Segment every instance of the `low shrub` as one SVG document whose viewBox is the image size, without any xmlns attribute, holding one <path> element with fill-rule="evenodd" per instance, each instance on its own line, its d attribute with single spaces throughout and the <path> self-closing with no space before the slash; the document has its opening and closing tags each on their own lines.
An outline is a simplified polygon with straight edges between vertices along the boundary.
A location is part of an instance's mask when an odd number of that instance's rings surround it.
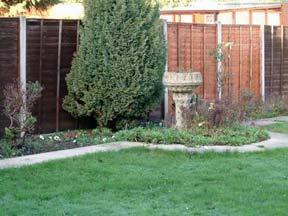
<svg viewBox="0 0 288 216">
<path fill-rule="evenodd" d="M 11 144 L 7 142 L 3 139 L 4 140 L 0 140 L 0 159 L 2 158 L 6 158 L 11 157 L 15 155 L 16 155 L 15 150 L 11 148 Z"/>
<path fill-rule="evenodd" d="M 271 96 L 263 103 L 263 102 L 258 104 L 257 109 L 252 110 L 252 112 L 250 112 L 248 117 L 251 119 L 271 118 L 274 117 L 282 115 L 288 115 L 288 97 L 286 96 L 282 96 L 275 94 Z"/>
<path fill-rule="evenodd" d="M 265 107 L 267 111 L 274 112 L 272 113 L 277 113 L 281 115 L 288 114 L 288 96 L 283 96 L 276 94 L 274 94 L 267 99 L 266 107 Z"/>
<path fill-rule="evenodd" d="M 182 108 L 182 113 L 186 121 L 187 129 L 192 129 L 200 125 L 207 128 L 216 127 L 223 127 L 235 124 L 236 123 L 240 124 L 244 121 L 249 120 L 263 118 L 268 118 L 288 114 L 288 97 L 275 95 L 271 97 L 264 103 L 261 98 L 256 97 L 251 91 L 243 91 L 239 101 L 232 100 L 224 97 L 220 100 L 213 102 L 209 102 L 199 99 L 200 98 L 193 99 L 189 107 L 187 108 Z M 173 125 L 171 122 L 164 125 L 169 126 Z"/>
<path fill-rule="evenodd" d="M 201 126 L 209 128 L 216 127 L 221 127 L 231 125 L 237 123 L 239 123 L 245 119 L 245 112 L 241 108 L 238 103 L 228 100 L 223 99 L 223 100 L 210 103 L 203 100 L 200 100 L 195 103 L 191 103 L 190 107 L 182 108 L 182 116 L 183 114 L 186 121 L 187 129 L 192 129 L 200 125 Z"/>
<path fill-rule="evenodd" d="M 235 146 L 252 143 L 263 141 L 269 137 L 267 131 L 259 128 L 237 125 L 238 124 L 228 127 L 221 127 L 205 128 L 199 127 L 195 129 L 190 131 L 186 130 L 178 130 L 174 128 L 156 127 L 146 128 L 140 127 L 129 130 L 123 130 L 118 132 L 114 134 L 115 140 L 119 141 L 128 140 L 126 141 L 140 142 L 160 144 L 182 144 L 190 146 L 215 145 L 230 145 Z"/>
<path fill-rule="evenodd" d="M 39 82 L 29 82 L 26 87 L 26 91 L 23 91 L 20 81 L 17 80 L 14 82 L 6 85 L 3 90 L 4 96 L 4 101 L 3 99 L 4 104 L 3 113 L 9 120 L 10 124 L 5 130 L 6 139 L 10 140 L 11 144 L 11 148 L 19 149 L 23 147 L 25 140 L 26 136 L 32 132 L 33 132 L 35 124 L 37 120 L 32 114 L 32 110 L 37 100 L 41 97 L 41 93 L 43 89 Z"/>
</svg>

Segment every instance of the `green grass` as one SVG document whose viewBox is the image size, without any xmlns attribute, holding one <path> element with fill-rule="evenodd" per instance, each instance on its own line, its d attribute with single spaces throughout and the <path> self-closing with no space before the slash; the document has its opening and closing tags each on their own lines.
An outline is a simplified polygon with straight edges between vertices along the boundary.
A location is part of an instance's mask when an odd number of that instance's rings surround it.
<svg viewBox="0 0 288 216">
<path fill-rule="evenodd" d="M 287 215 L 288 191 L 288 149 L 258 153 L 236 154 L 218 154 L 214 153 L 198 154 L 187 154 L 179 152 L 166 152 L 143 149 L 131 149 L 125 151 L 94 154 L 86 156 L 17 169 L 0 170 L 0 215 L 124 215 L 239 215 L 278 215 L 276 216 Z"/>
<path fill-rule="evenodd" d="M 271 132 L 282 133 L 288 134 L 288 122 L 277 122 L 277 123 L 267 126 L 263 127 L 266 128 L 268 130 L 273 131 Z"/>
</svg>

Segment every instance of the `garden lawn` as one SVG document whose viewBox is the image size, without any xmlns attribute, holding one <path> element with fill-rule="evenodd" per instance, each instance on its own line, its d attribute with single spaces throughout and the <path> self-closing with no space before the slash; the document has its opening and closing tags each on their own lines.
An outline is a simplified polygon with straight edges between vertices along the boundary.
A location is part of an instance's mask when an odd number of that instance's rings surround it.
<svg viewBox="0 0 288 216">
<path fill-rule="evenodd" d="M 260 153 L 228 154 L 207 153 L 203 154 L 192 154 L 177 152 L 168 152 L 149 150 L 140 148 L 116 152 L 95 154 L 22 168 L 5 170 L 0 171 L 0 215 L 129 215 L 263 215 L 287 215 L 288 191 L 288 150 L 284 149 Z"/>
<path fill-rule="evenodd" d="M 271 131 L 274 132 L 279 133 L 283 133 L 288 134 L 288 122 L 277 122 L 277 123 L 269 125 L 270 126 L 265 126 L 266 129 Z"/>
</svg>

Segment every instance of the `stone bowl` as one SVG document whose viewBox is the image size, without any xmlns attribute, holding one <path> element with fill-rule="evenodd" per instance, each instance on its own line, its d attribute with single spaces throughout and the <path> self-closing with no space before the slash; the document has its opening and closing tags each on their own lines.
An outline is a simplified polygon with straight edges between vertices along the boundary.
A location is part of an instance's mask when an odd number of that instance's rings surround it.
<svg viewBox="0 0 288 216">
<path fill-rule="evenodd" d="M 202 85 L 203 82 L 202 75 L 200 72 L 189 72 L 183 73 L 173 72 L 169 72 L 165 74 L 163 79 L 163 83 L 167 88 L 173 92 L 191 92 L 201 85 Z"/>
</svg>

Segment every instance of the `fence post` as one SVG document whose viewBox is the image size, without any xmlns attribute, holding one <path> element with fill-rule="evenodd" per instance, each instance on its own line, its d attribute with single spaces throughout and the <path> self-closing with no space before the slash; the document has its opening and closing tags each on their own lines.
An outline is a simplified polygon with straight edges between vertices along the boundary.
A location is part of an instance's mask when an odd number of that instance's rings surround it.
<svg viewBox="0 0 288 216">
<path fill-rule="evenodd" d="M 284 28 L 282 24 L 281 26 L 281 55 L 280 70 L 280 94 L 282 97 L 283 85 L 283 73 L 284 57 Z"/>
<path fill-rule="evenodd" d="M 273 72 L 274 68 L 274 27 L 272 24 L 271 29 L 271 51 L 270 49 L 271 54 L 270 67 L 270 87 L 269 96 L 272 95 L 273 91 L 273 76 L 274 70 Z"/>
<path fill-rule="evenodd" d="M 62 30 L 63 22 L 61 19 L 59 22 L 58 43 L 58 47 L 57 62 L 57 83 L 56 100 L 56 130 L 58 133 L 59 129 L 59 121 L 60 103 L 60 88 L 61 70 L 61 58 L 62 34 Z"/>
<path fill-rule="evenodd" d="M 23 102 L 23 106 L 21 112 L 21 127 L 22 127 L 26 118 L 26 18 L 22 16 L 19 19 L 19 48 L 20 46 L 19 53 L 20 57 L 19 55 L 20 60 L 19 63 L 20 63 L 19 68 L 19 72 L 20 82 L 21 92 L 23 93 L 22 98 Z"/>
<path fill-rule="evenodd" d="M 169 88 L 165 87 L 164 104 L 164 118 L 165 120 L 169 112 L 169 96 L 168 89 Z M 168 25 L 166 20 L 164 20 L 163 27 L 164 36 L 166 44 L 167 50 L 167 52 L 168 53 L 168 30 Z M 167 72 L 168 74 L 168 54 L 167 54 L 166 56 L 165 75 Z"/>
<path fill-rule="evenodd" d="M 261 47 L 260 53 L 261 59 L 261 74 L 260 72 L 261 76 L 261 93 L 263 102 L 265 102 L 265 29 L 264 25 L 261 25 L 260 29 Z"/>
<path fill-rule="evenodd" d="M 222 63 L 220 59 L 221 58 L 217 58 L 217 67 L 216 76 L 217 84 L 216 82 L 217 88 L 217 95 L 219 100 L 221 100 L 222 96 Z M 217 47 L 218 53 L 216 54 L 221 55 L 222 53 L 222 48 L 221 50 L 222 40 L 222 25 L 220 21 L 217 21 Z"/>
</svg>

